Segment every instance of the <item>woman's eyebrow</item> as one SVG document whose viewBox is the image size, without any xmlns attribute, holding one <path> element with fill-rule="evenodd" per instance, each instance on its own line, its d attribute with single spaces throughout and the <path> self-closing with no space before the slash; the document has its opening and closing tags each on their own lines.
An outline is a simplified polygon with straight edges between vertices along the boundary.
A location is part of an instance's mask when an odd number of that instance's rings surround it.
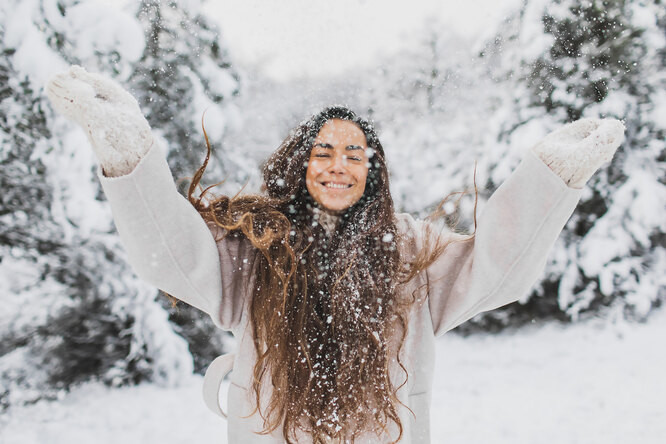
<svg viewBox="0 0 666 444">
<path fill-rule="evenodd" d="M 312 148 L 317 147 L 321 147 L 327 149 L 334 149 L 334 146 L 331 144 L 322 142 L 320 143 L 315 143 Z M 358 150 L 365 150 L 365 147 L 358 145 L 349 145 L 345 147 L 346 152 L 347 151 Z"/>
</svg>

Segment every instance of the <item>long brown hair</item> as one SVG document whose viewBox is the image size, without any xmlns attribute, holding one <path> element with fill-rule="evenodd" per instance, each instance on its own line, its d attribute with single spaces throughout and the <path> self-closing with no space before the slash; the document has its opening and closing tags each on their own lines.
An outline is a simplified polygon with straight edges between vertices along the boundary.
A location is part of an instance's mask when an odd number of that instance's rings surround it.
<svg viewBox="0 0 666 444">
<path fill-rule="evenodd" d="M 381 435 L 392 421 L 398 427 L 400 440 L 404 431 L 399 416 L 397 390 L 407 381 L 407 371 L 399 356 L 416 296 L 399 288 L 439 257 L 446 245 L 436 237 L 434 242 L 414 257 L 405 257 L 399 245 L 410 241 L 398 229 L 383 148 L 371 123 L 344 107 L 337 106 L 324 109 L 294 129 L 263 167 L 265 195 L 217 196 L 203 200 L 210 187 L 195 197 L 195 193 L 209 160 L 210 145 L 206 136 L 208 155 L 191 182 L 188 198 L 205 220 L 213 222 L 225 230 L 245 237 L 258 250 L 249 314 L 257 358 L 252 386 L 256 407 L 264 422 L 264 434 L 270 433 L 281 425 L 286 443 L 294 443 L 299 430 L 311 435 L 314 443 L 323 443 L 327 438 L 352 440 L 368 430 Z M 324 123 L 331 119 L 344 119 L 355 123 L 364 131 L 371 156 L 365 191 L 361 199 L 341 215 L 334 232 L 330 235 L 318 222 L 320 211 L 306 189 L 305 174 L 313 142 Z M 395 358 L 405 375 L 403 384 L 397 387 L 389 375 L 389 365 Z M 261 409 L 262 383 L 267 380 L 272 388 L 268 405 Z"/>
</svg>

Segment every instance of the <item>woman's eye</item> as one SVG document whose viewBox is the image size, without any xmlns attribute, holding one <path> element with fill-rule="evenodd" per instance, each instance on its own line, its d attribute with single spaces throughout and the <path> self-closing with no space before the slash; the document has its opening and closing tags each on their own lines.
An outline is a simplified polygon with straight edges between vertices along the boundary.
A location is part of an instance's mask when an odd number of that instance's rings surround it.
<svg viewBox="0 0 666 444">
<path fill-rule="evenodd" d="M 349 160 L 356 161 L 360 161 L 363 160 L 359 157 L 348 157 Z"/>
<path fill-rule="evenodd" d="M 319 154 L 315 154 L 314 158 L 315 157 L 321 158 L 330 157 L 330 155 L 326 153 L 317 153 Z"/>
</svg>

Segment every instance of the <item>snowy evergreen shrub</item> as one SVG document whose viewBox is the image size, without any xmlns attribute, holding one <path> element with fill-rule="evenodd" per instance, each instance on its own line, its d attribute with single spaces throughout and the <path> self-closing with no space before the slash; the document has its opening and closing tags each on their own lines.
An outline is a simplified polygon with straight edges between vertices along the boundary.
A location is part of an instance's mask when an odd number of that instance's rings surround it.
<svg viewBox="0 0 666 444">
<path fill-rule="evenodd" d="M 631 2 L 626 0 L 602 1 L 582 1 L 560 2 L 547 8 L 542 19 L 544 33 L 552 42 L 548 50 L 529 63 L 531 71 L 525 80 L 530 91 L 532 105 L 542 107 L 552 114 L 559 108 L 564 108 L 568 120 L 576 120 L 582 116 L 586 107 L 594 103 L 604 102 L 610 92 L 625 89 L 632 95 L 645 94 L 649 88 L 647 84 L 636 78 L 641 72 L 641 61 L 647 54 L 646 42 L 641 37 L 645 30 L 631 23 Z"/>
<path fill-rule="evenodd" d="M 149 356 L 157 352 L 131 333 L 135 318 L 143 315 L 138 311 L 132 313 L 114 308 L 109 299 L 116 296 L 115 306 L 120 307 L 118 301 L 133 288 L 118 288 L 115 295 L 110 291 L 109 277 L 130 273 L 127 267 L 117 255 L 118 245 L 110 245 L 104 239 L 83 239 L 69 231 L 76 222 L 59 213 L 66 210 L 62 194 L 71 185 L 55 165 L 43 162 L 49 154 L 63 153 L 57 142 L 49 140 L 52 134 L 48 111 L 44 107 L 44 99 L 29 78 L 18 73 L 8 57 L 0 63 L 0 77 L 4 79 L 0 102 L 1 153 L 0 180 L 2 187 L 0 226 L 0 262 L 2 266 L 2 297 L 4 309 L 0 325 L 0 377 L 3 389 L 0 395 L 0 404 L 4 409 L 12 402 L 32 401 L 42 396 L 54 396 L 58 388 L 65 388 L 78 381 L 96 376 L 110 383 L 118 383 L 118 367 L 130 366 L 119 374 L 134 381 L 152 377 L 161 360 Z M 129 353 L 133 345 L 146 348 L 142 353 Z M 13 55 L 14 49 L 3 47 L 4 54 Z M 74 180 L 82 180 L 81 175 L 75 175 Z"/>
<path fill-rule="evenodd" d="M 495 75 L 513 86 L 500 98 L 505 105 L 496 135 L 499 147 L 488 167 L 490 182 L 497 185 L 505 179 L 507 169 L 503 165 L 516 163 L 513 156 L 504 157 L 501 146 L 513 146 L 536 134 L 542 135 L 568 121 L 582 117 L 614 117 L 624 120 L 628 137 L 611 162 L 589 181 L 579 205 L 557 242 L 543 280 L 521 304 L 514 304 L 501 311 L 480 316 L 473 322 L 487 327 L 527 321 L 544 316 L 575 320 L 584 314 L 603 313 L 613 319 L 645 319 L 652 308 L 661 305 L 666 295 L 666 280 L 662 271 L 666 268 L 666 210 L 666 107 L 666 66 L 663 54 L 666 50 L 666 8 L 658 1 L 595 1 L 564 0 L 551 3 L 533 0 L 505 23 L 505 28 L 485 49 L 484 56 L 494 60 Z M 533 26 L 540 16 L 542 28 Z"/>
<path fill-rule="evenodd" d="M 237 123 L 237 112 L 231 101 L 239 92 L 239 76 L 232 67 L 226 51 L 219 40 L 219 30 L 198 12 L 199 2 L 186 2 L 151 0 L 142 0 L 136 13 L 146 33 L 146 49 L 128 80 L 152 128 L 158 131 L 169 142 L 169 163 L 176 177 L 191 176 L 201 164 L 206 153 L 201 128 L 203 115 L 206 111 L 206 130 L 211 140 L 218 149 L 213 153 L 221 170 L 217 173 L 230 180 L 236 180 L 235 173 L 241 176 L 246 168 L 238 168 L 233 164 L 234 156 L 227 152 L 222 156 L 221 146 L 224 140 L 225 132 Z"/>
<path fill-rule="evenodd" d="M 198 369 L 222 351 L 223 339 L 207 317 L 181 303 L 173 314 L 173 323 L 163 305 L 167 298 L 137 279 L 127 265 L 96 175 L 96 160 L 81 129 L 52 112 L 42 89 L 47 78 L 75 63 L 94 71 L 106 73 L 133 90 L 140 99 L 158 134 L 167 140 L 173 165 L 190 176 L 206 154 L 202 135 L 193 123 L 200 121 L 203 109 L 208 108 L 209 134 L 214 144 L 222 144 L 225 128 L 237 118 L 230 99 L 237 93 L 238 82 L 217 38 L 218 31 L 199 16 L 173 32 L 202 37 L 196 49 L 192 40 L 173 34 L 174 47 L 167 48 L 172 66 L 184 66 L 172 73 L 183 86 L 174 92 L 185 95 L 186 102 L 162 102 L 173 111 L 161 120 L 147 103 L 160 98 L 159 91 L 172 93 L 168 71 L 152 81 L 142 79 L 142 63 L 149 60 L 150 51 L 158 50 L 147 31 L 159 29 L 143 9 L 123 9 L 116 5 L 93 1 L 35 0 L 3 2 L 0 6 L 0 186 L 0 301 L 4 309 L 0 313 L 0 410 L 21 403 L 56 397 L 60 391 L 82 381 L 97 379 L 111 385 L 133 384 L 145 380 L 172 385 L 193 371 L 192 352 Z M 197 7 L 196 2 L 163 2 L 178 24 Z M 187 72 L 187 65 L 196 66 L 198 71 Z M 209 179 L 220 181 L 219 172 Z M 175 331 L 187 337 L 189 345 Z"/>
</svg>

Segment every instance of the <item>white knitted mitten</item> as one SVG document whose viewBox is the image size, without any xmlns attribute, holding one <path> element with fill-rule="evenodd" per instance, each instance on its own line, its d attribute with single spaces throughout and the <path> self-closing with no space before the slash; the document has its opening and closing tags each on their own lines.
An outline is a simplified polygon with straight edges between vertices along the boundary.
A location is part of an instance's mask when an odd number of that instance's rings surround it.
<svg viewBox="0 0 666 444">
<path fill-rule="evenodd" d="M 98 74 L 89 73 L 79 66 L 72 66 L 67 72 L 55 75 L 47 82 L 46 91 L 55 109 L 81 126 L 84 130 L 102 166 L 105 175 L 114 177 L 130 173 L 153 144 L 154 140 L 148 123 L 142 114 L 137 102 L 132 96 L 113 80 Z"/>
<path fill-rule="evenodd" d="M 585 118 L 565 125 L 557 130 L 550 133 L 532 149 L 542 161 L 546 164 L 571 188 L 581 188 L 602 164 L 611 160 L 615 152 L 624 140 L 624 124 L 617 119 L 593 119 Z"/>
</svg>

